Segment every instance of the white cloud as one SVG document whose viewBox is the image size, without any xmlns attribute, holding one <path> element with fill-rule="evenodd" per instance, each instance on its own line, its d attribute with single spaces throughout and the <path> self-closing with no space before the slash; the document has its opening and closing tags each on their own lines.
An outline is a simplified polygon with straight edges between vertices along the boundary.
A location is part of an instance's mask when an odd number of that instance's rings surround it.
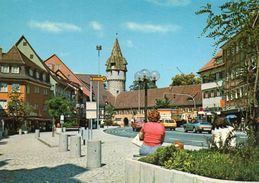
<svg viewBox="0 0 259 183">
<path fill-rule="evenodd" d="M 175 32 L 181 29 L 181 27 L 177 25 L 168 24 L 164 25 L 155 24 L 145 23 L 144 24 L 133 22 L 128 22 L 125 24 L 127 29 L 138 32 L 149 33 L 160 33 Z"/>
<path fill-rule="evenodd" d="M 78 26 L 73 24 L 61 22 L 55 22 L 45 21 L 41 22 L 37 21 L 30 21 L 29 24 L 30 27 L 33 28 L 41 29 L 41 30 L 50 32 L 54 32 L 56 33 L 65 31 L 76 32 L 80 32 L 82 29 Z"/>
<path fill-rule="evenodd" d="M 89 24 L 89 25 L 93 30 L 98 31 L 102 31 L 103 29 L 103 25 L 100 23 L 96 21 L 91 21 Z"/>
<path fill-rule="evenodd" d="M 149 2 L 162 6 L 185 6 L 191 3 L 191 0 L 147 0 L 145 1 Z"/>
<path fill-rule="evenodd" d="M 133 48 L 134 46 L 133 42 L 130 40 L 126 40 L 126 46 L 130 48 Z"/>
</svg>

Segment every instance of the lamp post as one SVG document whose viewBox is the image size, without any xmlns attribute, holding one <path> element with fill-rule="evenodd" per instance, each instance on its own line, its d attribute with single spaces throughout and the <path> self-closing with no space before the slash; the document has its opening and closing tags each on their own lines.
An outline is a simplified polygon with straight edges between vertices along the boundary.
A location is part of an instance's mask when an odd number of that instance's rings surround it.
<svg viewBox="0 0 259 183">
<path fill-rule="evenodd" d="M 144 108 L 145 122 L 147 122 L 147 104 L 148 98 L 147 85 L 150 80 L 154 82 L 155 82 L 160 78 L 160 74 L 156 71 L 154 71 L 150 72 L 150 71 L 146 69 L 142 69 L 141 71 L 136 72 L 134 77 L 136 82 L 137 80 L 140 83 L 144 83 L 144 89 L 145 93 L 144 102 Z"/>
<path fill-rule="evenodd" d="M 100 91 L 99 80 L 97 82 L 97 129 L 101 128 L 100 127 L 99 122 L 99 117 L 100 113 L 99 115 L 100 112 L 99 105 L 100 107 L 99 102 L 99 97 L 100 93 L 99 95 Z M 98 76 L 100 76 L 100 51 L 102 50 L 102 46 L 101 45 L 97 45 L 96 48 L 96 49 L 98 52 Z"/>
</svg>

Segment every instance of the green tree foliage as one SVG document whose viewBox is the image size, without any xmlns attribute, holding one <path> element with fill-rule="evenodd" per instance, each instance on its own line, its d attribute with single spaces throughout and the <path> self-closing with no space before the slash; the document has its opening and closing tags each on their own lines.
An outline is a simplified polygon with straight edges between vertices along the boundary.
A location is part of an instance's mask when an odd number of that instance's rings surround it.
<svg viewBox="0 0 259 183">
<path fill-rule="evenodd" d="M 168 108 L 172 107 L 171 102 L 169 98 L 165 97 L 164 99 L 156 99 L 155 109 L 156 107 L 156 109 L 161 108 Z"/>
<path fill-rule="evenodd" d="M 19 92 L 13 91 L 9 96 L 10 100 L 8 103 L 8 116 L 13 117 L 14 121 L 15 119 L 16 125 L 15 123 L 16 128 L 20 128 L 21 126 L 29 115 L 32 110 L 32 107 L 28 104 L 24 102 L 23 98 L 21 98 L 21 94 Z"/>
<path fill-rule="evenodd" d="M 46 101 L 46 103 L 48 110 L 49 115 L 52 117 L 52 135 L 54 138 L 54 135 L 55 121 L 59 119 L 62 113 L 65 116 L 69 116 L 73 114 L 74 108 L 74 106 L 71 101 L 70 101 L 64 97 L 60 96 L 58 96 L 56 97 L 50 98 L 50 99 Z"/>
<path fill-rule="evenodd" d="M 188 85 L 199 84 L 201 83 L 201 79 L 197 77 L 192 73 L 188 74 L 178 74 L 173 77 L 172 78 L 172 84 L 169 86 L 173 86 Z"/>
<path fill-rule="evenodd" d="M 112 120 L 115 114 L 115 108 L 112 106 L 114 105 L 108 104 L 106 105 L 105 106 L 105 118 L 104 122 L 106 126 L 108 126 L 112 125 L 113 121 Z"/>
<path fill-rule="evenodd" d="M 139 90 L 139 89 L 141 90 L 145 88 L 145 83 L 143 82 L 133 81 L 133 84 L 129 87 L 131 91 L 134 90 Z M 148 80 L 147 83 L 147 88 L 149 89 L 153 88 L 157 88 L 156 83 L 150 80 Z"/>
<path fill-rule="evenodd" d="M 73 103 L 64 97 L 59 96 L 57 97 L 53 97 L 46 101 L 47 106 L 49 115 L 53 117 L 55 119 L 59 119 L 61 114 L 63 114 L 65 116 L 71 115 L 72 114 L 74 110 L 74 106 Z"/>
<path fill-rule="evenodd" d="M 219 11 L 213 9 L 212 5 L 208 4 L 195 13 L 199 15 L 203 14 L 207 14 L 207 23 L 204 29 L 202 34 L 209 38 L 213 38 L 215 41 L 214 45 L 216 48 L 221 46 L 225 43 L 234 40 L 237 36 L 241 41 L 242 39 L 241 50 L 244 54 L 245 65 L 239 68 L 240 74 L 239 80 L 247 85 L 247 91 L 248 95 L 247 100 L 248 106 L 246 106 L 246 123 L 256 125 L 256 116 L 259 120 L 257 112 L 256 114 L 256 108 L 258 108 L 259 82 L 258 83 L 259 71 L 259 26 L 258 22 L 259 18 L 259 5 L 258 0 L 240 0 L 236 1 L 230 1 L 225 3 L 219 7 Z M 257 139 L 257 143 L 259 146 L 259 128 L 256 132 Z"/>
</svg>

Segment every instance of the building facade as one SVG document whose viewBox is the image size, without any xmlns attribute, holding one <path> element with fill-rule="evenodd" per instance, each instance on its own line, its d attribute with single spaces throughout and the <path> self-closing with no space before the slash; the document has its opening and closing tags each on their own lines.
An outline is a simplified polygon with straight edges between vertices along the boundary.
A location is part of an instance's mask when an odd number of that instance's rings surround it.
<svg viewBox="0 0 259 183">
<path fill-rule="evenodd" d="M 201 89 L 202 91 L 202 107 L 204 111 L 209 113 L 211 112 L 215 112 L 220 113 L 220 112 L 224 106 L 224 89 L 223 85 L 225 77 L 225 64 L 223 61 L 222 50 L 220 50 L 215 56 L 198 71 L 202 79 Z"/>
<path fill-rule="evenodd" d="M 51 87 L 50 82 L 50 78 L 49 74 L 45 69 L 34 62 L 35 60 L 40 61 L 40 59 L 27 40 L 22 36 L 19 40 L 8 52 L 4 53 L 0 50 L 0 110 L 3 118 L 6 123 L 8 128 L 14 133 L 20 128 L 20 122 L 16 121 L 8 115 L 8 102 L 10 102 L 10 97 L 13 92 L 19 93 L 19 98 L 25 103 L 32 107 L 29 115 L 27 115 L 26 119 L 29 130 L 32 130 L 37 127 L 43 127 L 46 129 L 48 126 L 48 122 L 50 121 L 45 102 L 52 94 L 50 89 Z M 25 52 L 21 51 L 23 50 L 28 50 Z"/>
</svg>

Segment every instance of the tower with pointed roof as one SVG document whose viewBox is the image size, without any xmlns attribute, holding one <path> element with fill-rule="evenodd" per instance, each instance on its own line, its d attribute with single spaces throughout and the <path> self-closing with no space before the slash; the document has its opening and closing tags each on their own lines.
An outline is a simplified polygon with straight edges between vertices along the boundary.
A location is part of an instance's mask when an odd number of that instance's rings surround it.
<svg viewBox="0 0 259 183">
<path fill-rule="evenodd" d="M 127 63 L 126 59 L 123 57 L 119 44 L 118 39 L 116 38 L 113 49 L 112 50 L 111 56 L 108 59 L 106 63 L 107 83 L 108 84 L 107 89 L 113 96 L 116 96 L 123 91 L 125 91 L 125 86 L 126 78 L 127 66 L 126 68 Z"/>
</svg>

